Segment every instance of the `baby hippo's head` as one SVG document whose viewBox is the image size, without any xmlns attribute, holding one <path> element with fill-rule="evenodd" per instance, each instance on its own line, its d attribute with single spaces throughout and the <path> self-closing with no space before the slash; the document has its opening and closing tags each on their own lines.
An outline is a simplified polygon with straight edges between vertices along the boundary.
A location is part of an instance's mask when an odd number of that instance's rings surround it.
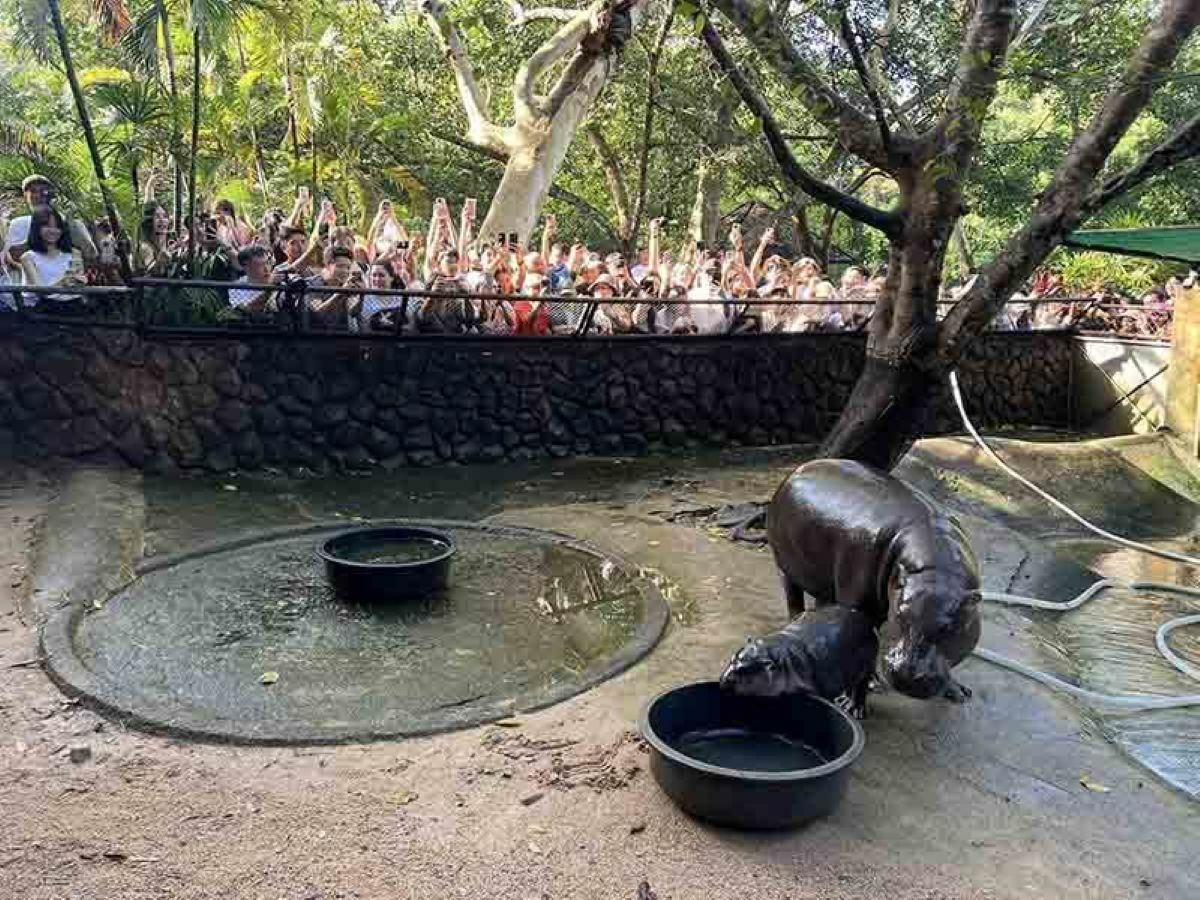
<svg viewBox="0 0 1200 900">
<path fill-rule="evenodd" d="M 720 677 L 721 688 L 739 696 L 758 696 L 771 697 L 796 692 L 813 692 L 811 680 L 797 670 L 797 661 L 794 653 L 789 653 L 783 645 L 776 641 L 751 638 L 733 656 Z"/>
</svg>

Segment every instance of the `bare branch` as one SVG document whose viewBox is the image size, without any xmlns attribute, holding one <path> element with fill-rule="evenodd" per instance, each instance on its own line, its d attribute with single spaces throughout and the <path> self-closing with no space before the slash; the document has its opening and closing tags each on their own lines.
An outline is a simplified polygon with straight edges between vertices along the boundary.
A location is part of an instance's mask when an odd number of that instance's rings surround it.
<svg viewBox="0 0 1200 900">
<path fill-rule="evenodd" d="M 1144 156 L 1135 166 L 1124 173 L 1109 179 L 1085 204 L 1085 215 L 1092 215 L 1114 200 L 1158 174 L 1174 166 L 1200 155 L 1200 113 L 1177 128 L 1170 136 Z"/>
<path fill-rule="evenodd" d="M 1114 148 L 1147 105 L 1162 75 L 1175 61 L 1183 45 L 1200 22 L 1200 0 L 1165 0 L 1158 18 L 1147 31 L 1121 77 L 1085 130 L 1075 139 L 1038 202 L 1028 223 L 1010 238 L 1003 251 L 984 266 L 978 279 L 949 313 L 941 327 L 938 348 L 940 358 L 950 365 L 955 364 L 972 337 L 981 331 L 1016 288 L 1088 215 L 1094 194 L 1089 190 Z M 1146 164 L 1145 175 L 1130 179 L 1129 187 L 1177 160 L 1172 150 L 1159 157 L 1160 162 Z M 1185 126 L 1183 143 L 1187 144 L 1189 128 Z M 1099 192 L 1103 198 L 1108 185 Z"/>
<path fill-rule="evenodd" d="M 933 130 L 924 137 L 929 153 L 949 170 L 947 174 L 961 178 L 974 155 L 985 120 L 994 98 L 1001 68 L 1004 63 L 1012 30 L 1014 0 L 977 0 L 972 18 L 965 36 L 955 75 L 947 95 L 944 112 Z"/>
<path fill-rule="evenodd" d="M 579 51 L 557 81 L 547 98 L 545 106 L 546 113 L 552 120 L 569 98 L 588 82 L 603 84 L 604 78 L 594 79 L 598 73 L 606 76 L 610 66 L 626 40 L 625 28 L 633 30 L 647 0 L 598 0 L 592 7 L 593 22 L 591 31 L 582 42 Z"/>
<path fill-rule="evenodd" d="M 810 174 L 798 161 L 787 144 L 765 100 L 740 70 L 711 21 L 707 21 L 700 34 L 719 65 L 746 104 L 759 120 L 765 137 L 773 155 L 789 182 L 809 194 L 813 199 L 839 210 L 849 217 L 872 227 L 890 236 L 897 236 L 901 228 L 901 218 L 895 213 L 878 209 L 867 204 Z"/>
<path fill-rule="evenodd" d="M 723 13 L 787 83 L 798 89 L 800 99 L 815 119 L 832 132 L 843 147 L 868 162 L 890 172 L 897 168 L 883 147 L 872 119 L 827 85 L 818 72 L 798 51 L 782 28 L 774 10 L 766 0 L 713 0 L 713 5 Z"/>
<path fill-rule="evenodd" d="M 468 122 L 468 137 L 473 143 L 499 150 L 505 148 L 504 131 L 491 122 L 475 76 L 467 49 L 460 33 L 449 17 L 443 0 L 423 0 L 423 7 L 435 36 L 444 48 L 454 74 L 460 97 Z"/>
<path fill-rule="evenodd" d="M 657 94 L 659 89 L 658 68 L 662 53 L 674 22 L 675 9 L 673 3 L 665 17 L 653 48 L 648 50 L 647 91 L 639 165 L 636 197 L 631 219 L 631 239 L 636 239 L 645 209 L 649 176 L 649 163 Z"/>
<path fill-rule="evenodd" d="M 534 20 L 553 20 L 563 22 L 571 21 L 578 15 L 578 11 L 554 7 L 544 7 L 528 9 L 518 0 L 508 0 L 508 5 L 514 17 L 513 26 L 521 26 Z"/>
<path fill-rule="evenodd" d="M 879 131 L 884 151 L 890 153 L 891 136 L 884 105 L 876 88 L 874 78 L 868 69 L 859 47 L 858 38 L 850 20 L 848 10 L 843 10 L 840 22 L 841 36 L 851 56 L 852 61 L 872 108 Z"/>
<path fill-rule="evenodd" d="M 604 0 L 599 0 L 587 9 L 575 12 L 570 20 L 536 50 L 519 69 L 514 82 L 514 101 L 518 124 L 531 124 L 544 117 L 553 117 L 546 107 L 546 102 L 536 94 L 537 81 L 549 66 L 576 50 L 593 29 L 597 13 L 604 7 Z"/>
<path fill-rule="evenodd" d="M 594 123 L 587 125 L 586 132 L 599 158 L 618 218 L 618 231 L 625 241 L 633 237 L 630 233 L 631 220 L 629 198 L 619 160 L 616 154 L 606 140 L 599 126 Z"/>
</svg>

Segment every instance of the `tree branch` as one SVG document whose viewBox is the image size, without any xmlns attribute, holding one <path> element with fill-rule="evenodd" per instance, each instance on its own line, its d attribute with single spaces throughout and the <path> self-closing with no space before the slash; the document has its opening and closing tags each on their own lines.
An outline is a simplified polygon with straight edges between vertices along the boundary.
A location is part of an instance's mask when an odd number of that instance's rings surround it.
<svg viewBox="0 0 1200 900">
<path fill-rule="evenodd" d="M 630 232 L 631 220 L 629 198 L 619 160 L 616 154 L 608 143 L 598 125 L 591 123 L 586 128 L 586 132 L 599 158 L 618 218 L 618 230 L 624 242 L 633 238 Z"/>
<path fill-rule="evenodd" d="M 884 151 L 890 154 L 891 136 L 884 105 L 875 87 L 875 83 L 862 55 L 854 29 L 850 20 L 848 10 L 843 10 L 840 22 L 840 27 L 842 39 L 851 56 L 853 64 L 872 108 Z"/>
<path fill-rule="evenodd" d="M 800 99 L 815 119 L 831 131 L 843 148 L 889 173 L 898 168 L 883 147 L 877 130 L 869 117 L 826 84 L 816 69 L 802 57 L 782 28 L 772 7 L 764 0 L 713 0 L 713 5 L 723 13 L 787 83 L 798 89 Z"/>
<path fill-rule="evenodd" d="M 891 237 L 899 236 L 902 222 L 898 214 L 873 207 L 813 176 L 800 164 L 788 146 L 765 100 L 740 70 L 711 21 L 706 21 L 700 34 L 719 65 L 745 103 L 759 120 L 765 137 L 772 153 L 788 181 L 808 194 L 817 201 L 837 209 L 849 217 L 878 230 Z"/>
<path fill-rule="evenodd" d="M 1109 179 L 1098 191 L 1094 192 L 1085 205 L 1085 215 L 1089 216 L 1097 212 L 1109 203 L 1158 174 L 1178 164 L 1200 155 L 1200 113 L 1177 128 L 1169 137 L 1150 151 L 1132 168 L 1120 175 Z"/>
<path fill-rule="evenodd" d="M 647 95 L 638 172 L 637 191 L 634 207 L 631 218 L 631 241 L 637 237 L 645 210 L 649 175 L 649 165 L 656 101 L 659 86 L 658 71 L 660 59 L 674 21 L 675 9 L 672 3 L 665 17 L 653 48 L 648 52 Z"/>
<path fill-rule="evenodd" d="M 962 179 L 974 155 L 985 120 L 994 98 L 1001 68 L 1004 63 L 1012 30 L 1014 0 L 978 0 L 962 46 L 955 75 L 948 92 L 943 113 L 937 124 L 923 139 L 930 156 L 938 157 L 952 177 Z"/>
<path fill-rule="evenodd" d="M 505 147 L 504 132 L 491 122 L 476 79 L 467 49 L 460 33 L 449 17 L 443 0 L 423 0 L 422 7 L 426 14 L 435 37 L 440 41 L 452 68 L 462 104 L 468 120 L 468 139 L 474 143 L 499 150 Z"/>
<path fill-rule="evenodd" d="M 604 0 L 599 0 L 587 9 L 574 12 L 570 20 L 536 50 L 518 70 L 514 83 L 514 102 L 518 123 L 529 125 L 544 117 L 554 118 L 547 106 L 547 102 L 537 96 L 536 89 L 537 82 L 547 68 L 578 48 L 582 42 L 592 31 L 596 15 L 604 6 Z"/>
<path fill-rule="evenodd" d="M 1028 223 L 1010 238 L 1003 251 L 982 268 L 978 279 L 948 314 L 941 327 L 938 346 L 939 361 L 948 366 L 955 365 L 970 340 L 983 329 L 1023 280 L 1093 211 L 1091 187 L 1113 149 L 1147 105 L 1158 83 L 1158 77 L 1173 64 L 1185 42 L 1200 22 L 1199 0 L 1165 0 L 1159 18 L 1150 26 L 1121 77 L 1085 130 L 1075 139 L 1036 206 Z M 1161 155 L 1161 163 L 1147 164 L 1145 177 L 1163 169 L 1174 153 Z M 1108 185 L 1099 192 L 1103 198 Z"/>
<path fill-rule="evenodd" d="M 590 9 L 592 18 L 590 33 L 581 41 L 580 49 L 552 89 L 545 103 L 545 110 L 548 117 L 552 120 L 566 102 L 591 76 L 597 63 L 605 67 L 605 74 L 612 58 L 622 47 L 635 26 L 646 0 L 597 0 Z"/>
<path fill-rule="evenodd" d="M 578 14 L 577 10 L 549 7 L 528 9 L 518 0 L 508 0 L 508 5 L 514 17 L 513 25 L 518 27 L 535 20 L 553 20 L 563 22 L 572 21 Z"/>
</svg>

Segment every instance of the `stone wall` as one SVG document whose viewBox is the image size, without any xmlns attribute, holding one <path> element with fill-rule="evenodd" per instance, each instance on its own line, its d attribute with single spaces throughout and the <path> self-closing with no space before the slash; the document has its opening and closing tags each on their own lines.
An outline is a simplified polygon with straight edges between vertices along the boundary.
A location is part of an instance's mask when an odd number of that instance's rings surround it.
<svg viewBox="0 0 1200 900">
<path fill-rule="evenodd" d="M 114 458 L 151 470 L 282 467 L 318 470 L 561 457 L 573 454 L 637 454 L 687 446 L 790 443 L 819 439 L 844 405 L 862 363 L 864 340 L 859 335 L 778 335 L 741 338 L 450 341 L 400 342 L 349 338 L 295 339 L 276 336 L 185 338 L 24 323 L 0 332 L 0 456 Z M 978 342 L 962 373 L 971 413 L 980 425 L 1067 425 L 1070 405 L 1071 339 L 1065 334 L 993 334 Z M 956 431 L 957 419 L 942 397 L 935 429 Z"/>
</svg>

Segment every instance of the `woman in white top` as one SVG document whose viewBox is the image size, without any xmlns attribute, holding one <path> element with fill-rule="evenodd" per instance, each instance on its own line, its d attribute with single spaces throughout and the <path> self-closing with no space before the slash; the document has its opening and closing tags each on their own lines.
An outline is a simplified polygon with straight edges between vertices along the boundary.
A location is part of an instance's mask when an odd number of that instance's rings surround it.
<svg viewBox="0 0 1200 900">
<path fill-rule="evenodd" d="M 43 206 L 35 209 L 32 215 L 27 251 L 20 257 L 25 284 L 31 286 L 52 286 L 74 279 L 72 245 L 70 233 L 62 216 L 51 207 Z M 39 297 L 30 295 L 25 298 L 28 305 L 35 305 Z"/>
</svg>

